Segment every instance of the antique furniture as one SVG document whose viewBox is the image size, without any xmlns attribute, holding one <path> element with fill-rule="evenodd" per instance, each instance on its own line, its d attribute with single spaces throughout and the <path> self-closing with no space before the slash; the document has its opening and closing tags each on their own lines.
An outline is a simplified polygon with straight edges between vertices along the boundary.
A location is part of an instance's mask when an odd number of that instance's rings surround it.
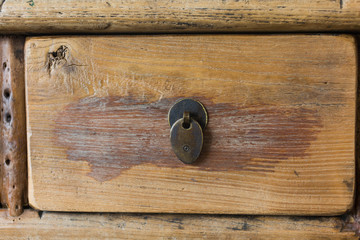
<svg viewBox="0 0 360 240">
<path fill-rule="evenodd" d="M 360 223 L 358 191 L 357 134 L 358 33 L 360 29 L 360 4 L 359 0 L 337 1 L 180 1 L 17 1 L 3 0 L 0 4 L 0 31 L 4 34 L 0 40 L 1 159 L 0 197 L 3 208 L 0 212 L 0 238 L 11 239 L 121 238 L 302 239 L 358 239 Z"/>
</svg>

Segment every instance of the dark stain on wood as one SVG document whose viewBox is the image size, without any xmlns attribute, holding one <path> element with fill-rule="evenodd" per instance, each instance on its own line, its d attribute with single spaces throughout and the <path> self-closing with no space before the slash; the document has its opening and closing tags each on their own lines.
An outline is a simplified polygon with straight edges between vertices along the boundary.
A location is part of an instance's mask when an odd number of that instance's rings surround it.
<svg viewBox="0 0 360 240">
<path fill-rule="evenodd" d="M 249 225 L 245 220 L 244 223 L 241 224 L 235 227 L 228 227 L 226 228 L 234 231 L 247 231 L 251 230 L 249 229 Z"/>
<path fill-rule="evenodd" d="M 66 149 L 69 161 L 87 161 L 93 170 L 88 175 L 99 181 L 106 181 L 116 177 L 126 170 L 141 164 L 153 164 L 159 167 L 178 168 L 194 168 L 206 171 L 240 171 L 273 172 L 275 164 L 280 161 L 285 161 L 290 158 L 302 158 L 307 156 L 307 151 L 312 141 L 316 140 L 319 130 L 322 126 L 320 116 L 315 109 L 301 107 L 263 106 L 265 105 L 240 107 L 227 104 L 214 104 L 208 99 L 197 97 L 206 107 L 209 115 L 209 123 L 204 134 L 204 147 L 199 159 L 192 165 L 185 165 L 177 159 L 172 150 L 169 138 L 170 129 L 167 118 L 168 110 L 177 99 L 165 99 L 151 103 L 129 97 L 87 97 L 69 105 L 59 114 L 56 120 L 56 143 Z"/>
<path fill-rule="evenodd" d="M 349 192 L 353 192 L 353 187 L 354 183 L 353 185 L 354 179 L 352 178 L 348 180 L 344 179 L 343 182 L 346 186 Z"/>
<path fill-rule="evenodd" d="M 41 219 L 43 215 L 43 211 L 39 211 L 37 212 L 40 219 Z"/>
<path fill-rule="evenodd" d="M 22 64 L 24 63 L 24 51 L 20 50 L 22 49 L 18 49 L 14 51 L 14 55 L 17 60 Z"/>
</svg>

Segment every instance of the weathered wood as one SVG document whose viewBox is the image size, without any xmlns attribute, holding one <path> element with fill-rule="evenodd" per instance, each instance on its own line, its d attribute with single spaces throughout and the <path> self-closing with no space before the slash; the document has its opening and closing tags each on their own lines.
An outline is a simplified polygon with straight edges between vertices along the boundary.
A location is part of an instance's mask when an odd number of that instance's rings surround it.
<svg viewBox="0 0 360 240">
<path fill-rule="evenodd" d="M 109 0 L 105 1 L 95 0 L 65 1 L 57 0 L 0 0 L 0 33 L 40 34 L 45 33 L 97 33 L 144 32 L 148 33 L 161 32 L 246 32 L 255 31 L 259 32 L 268 31 L 274 32 L 305 31 L 360 31 L 360 0 L 354 0 L 270 0 L 266 1 L 258 0 L 174 0 L 170 1 L 166 0 L 149 1 L 145 0 Z"/>
<path fill-rule="evenodd" d="M 26 149 L 25 92 L 24 67 L 24 37 L 2 37 L 0 40 L 0 61 L 1 65 L 0 78 L 1 102 L 1 119 L 0 132 L 1 138 L 0 146 L 1 158 L 0 162 L 1 170 L 1 202 L 9 208 L 11 215 L 16 216 L 21 214 L 23 210 L 23 206 L 27 201 L 27 191 Z"/>
<path fill-rule="evenodd" d="M 356 126 L 356 130 L 355 128 L 356 134 L 356 172 L 355 193 L 355 197 L 354 206 L 352 210 L 346 217 L 344 226 L 343 230 L 346 231 L 355 232 L 360 238 L 360 176 L 360 125 L 360 97 L 359 84 L 357 87 L 357 97 Z M 360 56 L 360 35 L 354 35 L 357 41 L 358 51 L 358 56 Z M 360 76 L 358 73 L 358 84 L 360 81 Z M 360 63 L 358 60 L 358 69 L 360 69 Z"/>
<path fill-rule="evenodd" d="M 26 43 L 26 65 L 29 160 L 29 202 L 36 209 L 63 211 L 103 211 L 274 214 L 330 215 L 343 213 L 352 207 L 354 183 L 354 163 L 356 59 L 354 38 L 345 35 L 221 36 L 204 35 L 200 36 L 167 36 L 49 37 L 29 38 Z M 201 101 L 209 112 L 209 123 L 205 132 L 205 143 L 201 158 L 193 165 L 184 165 L 174 156 L 170 145 L 167 112 L 176 100 L 183 97 L 191 97 Z"/>
<path fill-rule="evenodd" d="M 0 233 L 2 238 L 10 240 L 15 239 L 117 239 L 230 239 L 343 239 L 359 239 L 350 232 L 341 232 L 343 219 L 335 217 L 306 218 L 302 217 L 266 217 L 222 216 L 151 214 L 143 215 L 121 214 L 93 214 L 37 212 L 32 210 L 25 210 L 24 214 L 16 218 L 8 217 L 5 211 L 0 211 Z"/>
</svg>

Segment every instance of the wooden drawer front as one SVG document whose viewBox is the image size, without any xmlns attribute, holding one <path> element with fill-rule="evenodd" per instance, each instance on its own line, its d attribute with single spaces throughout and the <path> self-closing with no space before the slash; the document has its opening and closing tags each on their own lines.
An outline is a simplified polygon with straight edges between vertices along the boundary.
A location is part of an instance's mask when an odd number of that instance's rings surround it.
<svg viewBox="0 0 360 240">
<path fill-rule="evenodd" d="M 29 197 L 30 204 L 37 209 L 60 211 L 215 213 L 260 214 L 283 214 L 330 215 L 343 213 L 352 206 L 354 187 L 354 154 L 356 59 L 354 38 L 344 35 L 260 35 L 138 36 L 82 36 L 38 37 L 28 38 L 25 46 L 26 70 Z M 194 164 L 185 165 L 176 158 L 170 146 L 170 130 L 167 119 L 168 110 L 177 100 L 187 97 L 202 101 L 208 111 L 209 122 L 204 134 L 204 147 L 200 157 Z"/>
</svg>

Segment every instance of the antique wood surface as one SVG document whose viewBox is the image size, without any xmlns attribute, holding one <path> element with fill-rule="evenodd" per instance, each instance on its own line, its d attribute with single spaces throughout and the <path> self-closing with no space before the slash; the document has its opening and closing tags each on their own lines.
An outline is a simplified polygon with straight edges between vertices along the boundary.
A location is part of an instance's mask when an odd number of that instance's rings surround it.
<svg viewBox="0 0 360 240">
<path fill-rule="evenodd" d="M 0 129 L 0 134 L 1 138 L 0 145 L 0 168 L 1 172 L 0 176 L 1 198 L 1 202 L 4 206 L 9 208 L 11 215 L 16 216 L 21 214 L 23 210 L 23 206 L 27 201 L 27 194 L 26 190 L 27 186 L 26 151 L 25 90 L 24 69 L 24 38 L 20 37 L 0 37 L 0 62 L 1 66 L 0 75 L 0 88 L 1 94 L 0 99 L 1 107 L 0 120 L 1 118 Z"/>
<path fill-rule="evenodd" d="M 360 160 L 360 125 L 359 127 L 360 121 L 360 95 L 359 86 L 357 86 L 357 101 L 356 128 L 355 133 L 356 131 L 356 155 L 355 153 L 356 161 L 356 170 L 355 193 L 355 199 L 353 209 L 347 215 L 345 220 L 345 224 L 343 230 L 346 231 L 351 231 L 355 232 L 360 237 L 360 176 L 359 178 L 360 170 L 360 164 L 359 166 Z M 360 35 L 354 35 L 357 41 L 357 46 L 358 55 L 358 59 L 360 55 L 360 48 L 359 44 L 360 40 Z M 358 71 L 358 83 L 360 80 L 360 76 Z M 360 64 L 358 60 L 358 68 L 359 70 Z"/>
<path fill-rule="evenodd" d="M 1 238 L 10 240 L 15 239 L 109 239 L 315 239 L 358 239 L 353 232 L 342 232 L 343 223 L 341 217 L 318 217 L 314 218 L 298 217 L 222 216 L 154 214 L 135 215 L 131 214 L 105 214 L 37 212 L 32 210 L 26 210 L 20 217 L 12 218 L 3 209 L 0 213 L 0 230 Z"/>
<path fill-rule="evenodd" d="M 354 187 L 354 166 L 356 55 L 354 39 L 350 36 L 312 35 L 230 35 L 179 36 L 37 37 L 27 39 L 25 50 L 26 68 L 29 201 L 34 208 L 44 210 L 68 211 L 218 213 L 328 215 L 341 214 L 352 207 Z M 175 100 L 183 97 L 193 97 L 202 102 L 208 110 L 209 118 L 202 155 L 195 165 L 186 165 L 177 160 L 170 147 L 167 112 Z"/>
<path fill-rule="evenodd" d="M 246 32 L 252 31 L 260 32 L 269 31 L 273 32 L 306 31 L 360 31 L 360 0 L 354 0 L 270 0 L 266 1 L 258 0 L 170 0 L 159 0 L 155 1 L 139 0 L 109 0 L 105 1 L 95 0 L 65 1 L 57 0 L 0 0 L 0 33 L 7 34 L 82 33 L 111 33 L 132 32 L 136 33 L 173 32 Z"/>
</svg>

